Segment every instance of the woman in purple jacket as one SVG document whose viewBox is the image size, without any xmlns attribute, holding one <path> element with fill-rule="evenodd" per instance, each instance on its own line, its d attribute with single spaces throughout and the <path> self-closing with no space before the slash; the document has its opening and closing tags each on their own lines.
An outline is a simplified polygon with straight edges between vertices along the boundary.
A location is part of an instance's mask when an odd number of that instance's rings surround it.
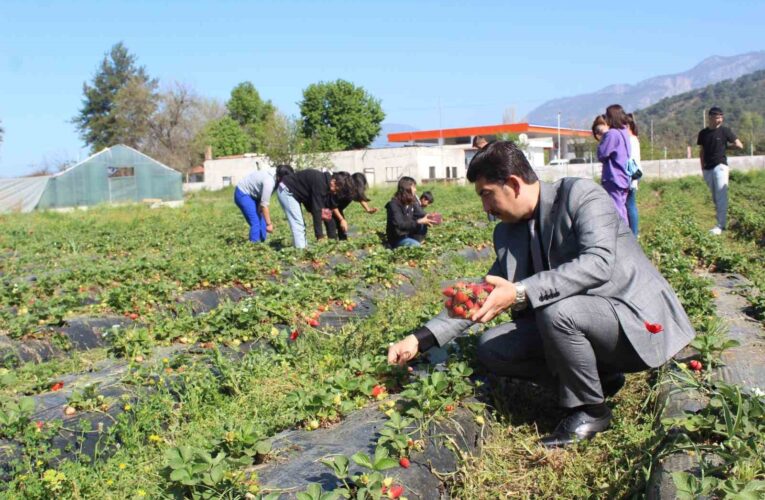
<svg viewBox="0 0 765 500">
<path fill-rule="evenodd" d="M 630 145 L 629 134 L 627 130 L 628 118 L 621 105 L 616 104 L 609 106 L 606 110 L 605 119 L 609 129 L 603 136 L 597 150 L 598 158 L 602 163 L 601 183 L 603 187 L 613 200 L 617 211 L 621 218 L 628 224 L 626 204 L 631 179 L 627 173 L 627 163 L 630 157 Z"/>
</svg>

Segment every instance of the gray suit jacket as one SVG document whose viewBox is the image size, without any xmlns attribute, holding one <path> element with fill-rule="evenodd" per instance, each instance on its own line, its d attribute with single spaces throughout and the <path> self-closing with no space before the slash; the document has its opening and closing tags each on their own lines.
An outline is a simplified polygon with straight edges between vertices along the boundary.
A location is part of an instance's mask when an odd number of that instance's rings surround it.
<svg viewBox="0 0 765 500">
<path fill-rule="evenodd" d="M 553 184 L 540 182 L 539 216 L 541 244 L 551 270 L 529 275 L 529 228 L 526 221 L 513 224 L 501 223 L 496 226 L 494 236 L 496 259 L 489 273 L 526 286 L 528 302 L 535 310 L 571 296 L 587 294 L 607 298 L 613 305 L 623 330 L 638 354 L 649 367 L 660 366 L 691 341 L 695 333 L 685 312 L 671 287 L 647 258 L 628 227 L 618 215 L 611 199 L 601 187 L 590 180 L 566 177 Z M 439 346 L 449 342 L 473 323 L 467 320 L 449 318 L 444 311 L 425 325 L 434 335 Z M 662 325 L 663 331 L 654 335 L 648 331 L 645 322 Z"/>
</svg>

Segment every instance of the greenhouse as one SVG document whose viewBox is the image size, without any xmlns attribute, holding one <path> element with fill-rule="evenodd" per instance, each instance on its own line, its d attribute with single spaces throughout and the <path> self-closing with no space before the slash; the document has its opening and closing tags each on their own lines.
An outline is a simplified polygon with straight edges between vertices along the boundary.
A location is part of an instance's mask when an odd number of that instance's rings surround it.
<svg viewBox="0 0 765 500">
<path fill-rule="evenodd" d="M 27 212 L 37 209 L 50 209 L 91 206 L 101 204 L 138 202 L 148 200 L 165 202 L 182 200 L 182 177 L 180 173 L 127 146 L 117 145 L 107 148 L 66 170 L 52 176 L 9 179 L 0 179 L 0 212 Z"/>
</svg>

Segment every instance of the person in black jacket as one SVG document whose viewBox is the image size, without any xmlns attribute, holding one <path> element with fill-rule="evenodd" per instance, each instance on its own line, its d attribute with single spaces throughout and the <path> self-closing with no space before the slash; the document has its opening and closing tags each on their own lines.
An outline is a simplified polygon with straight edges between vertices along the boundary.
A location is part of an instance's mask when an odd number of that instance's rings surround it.
<svg viewBox="0 0 765 500">
<path fill-rule="evenodd" d="M 301 204 L 312 214 L 315 235 L 317 240 L 324 237 L 322 222 L 326 222 L 327 234 L 330 238 L 337 239 L 336 225 L 332 219 L 332 205 L 331 196 L 338 200 L 353 199 L 354 187 L 350 174 L 343 172 L 331 174 L 314 169 L 306 169 L 283 177 L 277 189 L 277 193 L 280 203 L 286 214 L 293 237 L 293 243 L 296 248 L 305 248 L 307 244 Z"/>
<path fill-rule="evenodd" d="M 420 246 L 417 236 L 422 226 L 430 227 L 433 222 L 428 215 L 423 212 L 416 198 L 416 182 L 413 178 L 404 176 L 399 180 L 396 193 L 385 207 L 387 212 L 386 236 L 389 244 L 393 249 L 402 246 Z"/>
<path fill-rule="evenodd" d="M 348 236 L 347 232 L 349 227 L 345 218 L 344 210 L 353 200 L 360 204 L 367 214 L 373 214 L 377 212 L 378 208 L 369 206 L 370 199 L 366 195 L 366 190 L 368 186 L 368 182 L 364 174 L 358 172 L 351 175 L 354 184 L 355 190 L 353 198 L 341 200 L 333 195 L 333 216 L 338 226 L 338 236 L 339 240 L 347 240 Z"/>
</svg>

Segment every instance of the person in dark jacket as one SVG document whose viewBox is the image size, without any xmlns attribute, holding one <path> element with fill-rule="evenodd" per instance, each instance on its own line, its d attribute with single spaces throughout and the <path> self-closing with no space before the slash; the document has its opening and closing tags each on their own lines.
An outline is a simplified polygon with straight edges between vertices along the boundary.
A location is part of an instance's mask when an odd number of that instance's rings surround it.
<svg viewBox="0 0 765 500">
<path fill-rule="evenodd" d="M 428 227 L 433 223 L 428 215 L 423 213 L 416 196 L 416 182 L 413 178 L 404 176 L 399 180 L 396 193 L 390 201 L 385 206 L 387 213 L 386 235 L 389 245 L 393 248 L 404 246 L 420 246 L 420 242 L 417 238 L 422 226 Z"/>
<path fill-rule="evenodd" d="M 338 200 L 349 199 L 353 197 L 354 189 L 351 177 L 347 172 L 325 173 L 315 169 L 306 169 L 283 177 L 277 189 L 277 193 L 280 203 L 286 214 L 293 237 L 293 243 L 296 248 L 305 248 L 307 244 L 301 204 L 312 214 L 314 230 L 317 240 L 324 237 L 322 223 L 326 222 L 327 234 L 330 238 L 337 239 L 336 225 L 332 219 L 332 203 L 331 196 Z"/>
<path fill-rule="evenodd" d="M 352 201 L 358 202 L 368 215 L 376 213 L 379 209 L 369 205 L 370 200 L 366 195 L 366 190 L 368 186 L 368 182 L 364 174 L 358 172 L 351 175 L 352 180 L 355 188 L 353 198 L 348 198 L 340 200 L 333 196 L 333 215 L 338 228 L 338 240 L 347 240 L 348 236 L 347 232 L 349 227 L 345 218 L 344 209 L 348 207 Z"/>
</svg>

